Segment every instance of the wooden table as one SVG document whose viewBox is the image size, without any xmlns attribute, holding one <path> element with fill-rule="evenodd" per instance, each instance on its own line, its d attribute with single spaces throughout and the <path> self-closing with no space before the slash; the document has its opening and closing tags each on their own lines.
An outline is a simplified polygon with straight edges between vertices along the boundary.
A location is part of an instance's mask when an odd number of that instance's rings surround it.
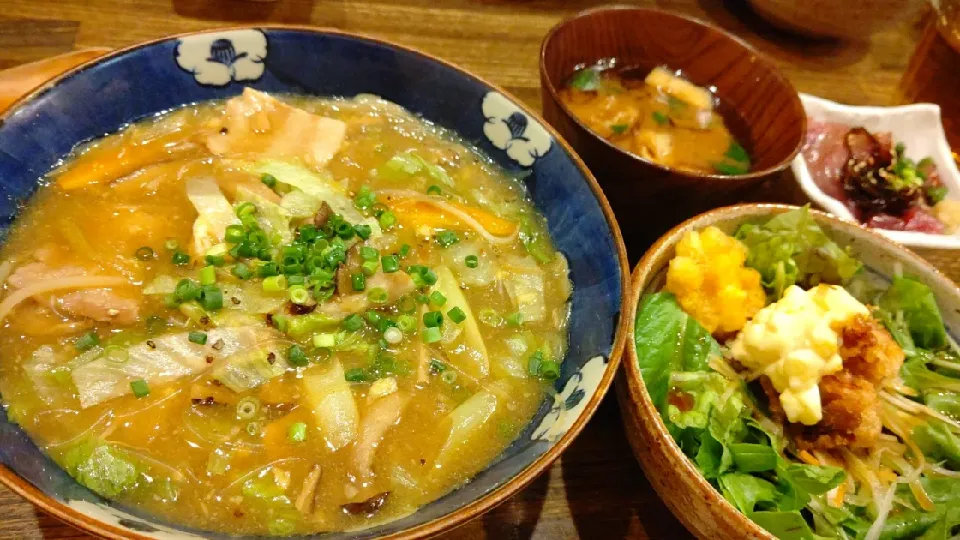
<svg viewBox="0 0 960 540">
<path fill-rule="evenodd" d="M 501 85 L 534 107 L 540 106 L 538 56 L 540 41 L 551 26 L 572 13 L 603 2 L 588 0 L 382 0 L 378 2 L 287 0 L 267 4 L 240 0 L 19 0 L 5 3 L 0 14 L 0 69 L 89 46 L 119 47 L 169 34 L 218 26 L 263 21 L 327 26 L 376 35 L 433 53 Z M 487 515 L 442 537 L 448 539 L 581 538 L 684 538 L 689 537 L 652 490 L 632 456 L 623 434 L 612 391 L 590 424 L 559 461 L 535 483 Z M 777 61 L 799 90 L 847 103 L 885 105 L 896 103 L 896 88 L 921 31 L 919 21 L 904 21 L 902 26 L 874 36 L 868 43 L 856 44 L 802 39 L 780 32 L 756 16 L 741 0 L 666 0 L 642 2 L 699 16 L 739 35 Z M 21 539 L 90 538 L 38 511 L 5 489 L 0 487 L 0 538 Z M 930 250 L 921 253 L 956 280 L 960 280 L 960 260 L 951 252 Z M 789 198 L 793 195 L 777 193 L 776 198 Z"/>
</svg>

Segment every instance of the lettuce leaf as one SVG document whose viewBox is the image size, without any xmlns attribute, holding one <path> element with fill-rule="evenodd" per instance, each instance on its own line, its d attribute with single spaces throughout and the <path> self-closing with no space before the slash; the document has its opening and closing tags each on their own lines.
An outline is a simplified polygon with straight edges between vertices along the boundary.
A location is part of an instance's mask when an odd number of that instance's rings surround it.
<svg viewBox="0 0 960 540">
<path fill-rule="evenodd" d="M 704 371 L 709 369 L 708 364 L 710 358 L 720 355 L 719 345 L 703 327 L 683 311 L 672 293 L 658 292 L 644 298 L 637 315 L 634 337 L 638 353 L 638 363 L 648 392 L 655 406 L 662 412 L 666 410 L 671 374 L 678 371 Z"/>
<path fill-rule="evenodd" d="M 946 423 L 932 418 L 928 423 L 917 426 L 913 431 L 913 440 L 923 452 L 925 456 L 934 460 L 945 461 L 951 468 L 956 469 L 960 468 L 960 440 L 955 434 L 951 432 Z"/>
<path fill-rule="evenodd" d="M 725 498 L 730 501 L 742 512 L 746 514 L 753 512 L 758 503 L 774 503 L 778 496 L 776 486 L 768 481 L 753 475 L 736 472 L 732 472 L 722 476 L 719 480 L 721 491 Z"/>
<path fill-rule="evenodd" d="M 764 285 L 773 300 L 779 299 L 786 288 L 796 284 L 808 288 L 819 283 L 841 284 L 851 279 L 861 268 L 861 263 L 830 239 L 810 215 L 807 206 L 800 209 L 780 214 L 762 224 L 750 223 L 741 225 L 734 235 L 748 247 L 747 265 L 759 271 Z"/>
<path fill-rule="evenodd" d="M 880 298 L 879 303 L 880 307 L 893 315 L 897 320 L 896 314 L 902 314 L 902 319 L 905 323 L 916 346 L 927 349 L 941 349 L 947 345 L 946 330 L 933 292 L 924 284 L 912 278 L 900 276 L 894 278 L 892 283 Z"/>
</svg>

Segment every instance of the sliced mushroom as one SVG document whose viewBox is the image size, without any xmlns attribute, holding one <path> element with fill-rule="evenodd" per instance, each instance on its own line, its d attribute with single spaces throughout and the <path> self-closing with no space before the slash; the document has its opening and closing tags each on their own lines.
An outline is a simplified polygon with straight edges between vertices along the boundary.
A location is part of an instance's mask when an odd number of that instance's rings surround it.
<svg viewBox="0 0 960 540">
<path fill-rule="evenodd" d="M 368 518 L 372 517 L 385 503 L 391 492 L 383 492 L 369 498 L 365 501 L 349 503 L 340 506 L 344 512 L 353 515 L 363 515 Z"/>
</svg>

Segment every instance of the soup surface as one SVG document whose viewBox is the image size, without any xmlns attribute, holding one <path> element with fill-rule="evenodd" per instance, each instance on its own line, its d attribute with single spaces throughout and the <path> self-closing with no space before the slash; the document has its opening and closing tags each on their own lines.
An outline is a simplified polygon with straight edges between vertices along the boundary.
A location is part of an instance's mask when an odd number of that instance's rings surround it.
<svg viewBox="0 0 960 540">
<path fill-rule="evenodd" d="M 104 496 L 193 527 L 234 533 L 280 535 L 359 528 L 401 517 L 468 481 L 514 440 L 541 405 L 564 357 L 571 290 L 565 257 L 556 252 L 521 183 L 452 135 L 373 95 L 350 99 L 276 98 L 248 89 L 240 97 L 175 110 L 87 145 L 51 174 L 13 226 L 3 250 L 4 299 L 0 303 L 0 389 L 8 414 L 76 480 Z"/>
<path fill-rule="evenodd" d="M 697 86 L 662 67 L 655 68 L 643 77 L 636 77 L 636 70 L 613 68 L 614 61 L 606 61 L 577 70 L 560 93 L 560 99 L 579 120 L 599 135 L 622 149 L 663 165 L 683 170 L 715 174 L 735 175 L 749 172 L 751 163 L 748 153 L 734 138 L 717 109 L 718 100 L 709 90 Z"/>
</svg>

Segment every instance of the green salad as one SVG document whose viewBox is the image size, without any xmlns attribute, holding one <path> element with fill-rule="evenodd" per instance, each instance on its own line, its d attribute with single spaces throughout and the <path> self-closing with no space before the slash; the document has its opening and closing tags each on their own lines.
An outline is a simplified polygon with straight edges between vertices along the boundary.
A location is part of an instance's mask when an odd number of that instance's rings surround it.
<svg viewBox="0 0 960 540">
<path fill-rule="evenodd" d="M 888 281 L 863 266 L 849 250 L 831 240 L 804 208 L 738 227 L 731 237 L 715 228 L 690 233 L 677 245 L 677 256 L 671 261 L 664 290 L 643 296 L 636 319 L 635 337 L 642 379 L 670 434 L 707 481 L 743 514 L 777 537 L 789 539 L 838 538 L 896 539 L 901 538 L 950 538 L 960 533 L 960 352 L 948 334 L 933 292 L 914 276 L 896 275 Z"/>
</svg>

